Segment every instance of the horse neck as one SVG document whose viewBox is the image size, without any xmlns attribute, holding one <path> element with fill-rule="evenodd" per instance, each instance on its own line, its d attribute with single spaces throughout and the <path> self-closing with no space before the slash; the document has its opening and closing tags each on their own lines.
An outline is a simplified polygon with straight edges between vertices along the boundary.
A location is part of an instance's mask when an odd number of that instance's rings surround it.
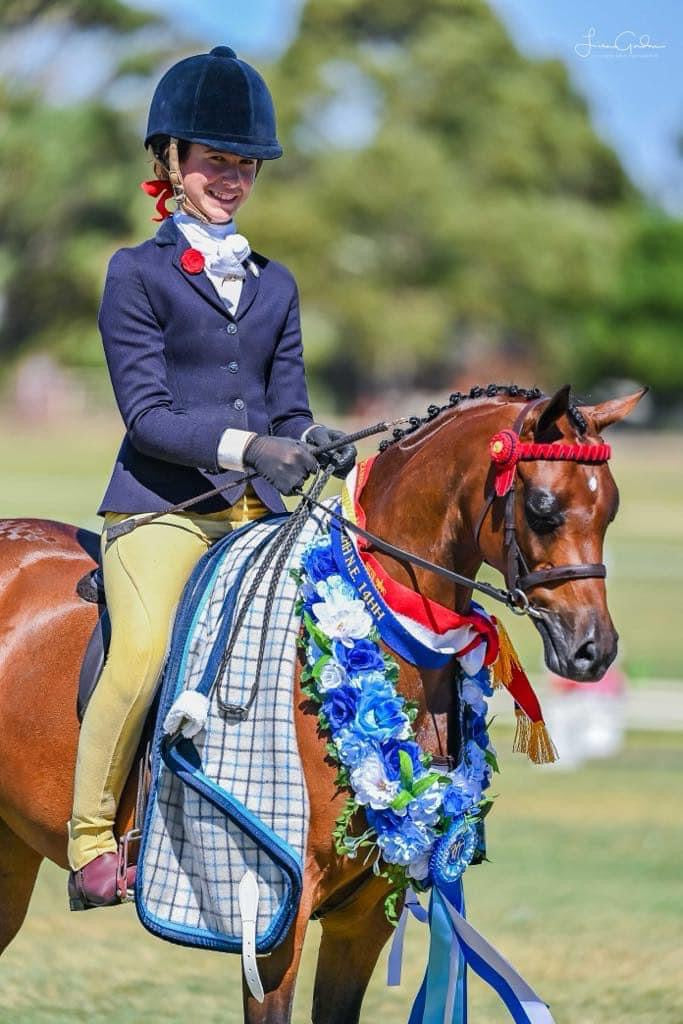
<svg viewBox="0 0 683 1024">
<path fill-rule="evenodd" d="M 473 577 L 483 561 L 475 537 L 476 522 L 485 502 L 485 482 L 489 467 L 488 440 L 511 416 L 502 414 L 503 403 L 491 400 L 444 412 L 441 416 L 391 446 L 377 458 L 365 487 L 362 500 L 369 530 L 392 543 L 437 564 Z M 395 579 L 444 605 L 461 611 L 467 608 L 471 592 L 429 572 L 411 567 L 381 552 L 374 554 Z M 515 415 L 520 405 L 514 404 Z"/>
</svg>

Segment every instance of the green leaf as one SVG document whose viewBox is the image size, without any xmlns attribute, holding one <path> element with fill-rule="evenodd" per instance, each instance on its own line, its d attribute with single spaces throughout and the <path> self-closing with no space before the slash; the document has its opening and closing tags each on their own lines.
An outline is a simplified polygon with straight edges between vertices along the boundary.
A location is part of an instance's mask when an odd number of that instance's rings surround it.
<svg viewBox="0 0 683 1024">
<path fill-rule="evenodd" d="M 309 612 L 305 611 L 303 615 L 305 626 L 309 634 L 315 641 L 318 647 L 325 652 L 331 652 L 331 641 L 320 629 L 313 620 Z"/>
<path fill-rule="evenodd" d="M 402 785 L 405 790 L 412 791 L 414 772 L 412 760 L 409 754 L 404 750 L 399 750 L 399 764 L 400 780 Z"/>
<path fill-rule="evenodd" d="M 433 784 L 441 781 L 443 777 L 437 773 L 431 773 L 428 775 L 423 777 L 414 784 L 412 791 L 414 796 L 417 797 L 430 788 Z"/>
<path fill-rule="evenodd" d="M 317 679 L 320 677 L 322 670 L 327 663 L 331 660 L 331 654 L 323 654 L 315 663 L 312 668 L 312 673 L 313 677 Z"/>
<path fill-rule="evenodd" d="M 496 773 L 500 773 L 499 766 L 495 754 L 490 750 L 486 750 L 484 755 L 487 763 L 492 769 Z"/>
<path fill-rule="evenodd" d="M 398 811 L 405 808 L 413 799 L 413 794 L 409 791 L 401 790 L 390 804 L 390 808 L 393 810 Z"/>
</svg>

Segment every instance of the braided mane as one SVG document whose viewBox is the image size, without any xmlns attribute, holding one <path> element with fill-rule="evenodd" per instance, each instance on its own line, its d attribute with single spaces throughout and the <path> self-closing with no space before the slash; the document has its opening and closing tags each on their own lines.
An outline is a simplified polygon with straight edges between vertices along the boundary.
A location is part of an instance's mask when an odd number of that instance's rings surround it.
<svg viewBox="0 0 683 1024">
<path fill-rule="evenodd" d="M 379 451 L 384 451 L 390 446 L 434 419 L 441 413 L 460 404 L 464 401 L 486 397 L 494 398 L 501 394 L 511 398 L 520 398 L 527 402 L 546 396 L 538 387 L 526 389 L 514 384 L 508 385 L 489 384 L 485 387 L 481 386 L 473 386 L 468 394 L 457 392 L 451 394 L 448 401 L 443 405 L 430 404 L 425 415 L 421 417 L 417 416 L 410 417 L 410 426 L 405 428 L 395 428 L 392 433 L 392 439 L 383 439 L 379 445 Z M 568 416 L 581 435 L 585 434 L 587 430 L 587 422 L 576 404 L 571 402 L 568 409 Z"/>
</svg>

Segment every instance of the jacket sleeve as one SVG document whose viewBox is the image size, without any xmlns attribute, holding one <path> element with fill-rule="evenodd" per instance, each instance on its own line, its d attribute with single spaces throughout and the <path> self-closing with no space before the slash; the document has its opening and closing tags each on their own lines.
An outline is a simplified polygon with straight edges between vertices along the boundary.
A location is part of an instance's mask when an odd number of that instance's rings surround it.
<svg viewBox="0 0 683 1024">
<path fill-rule="evenodd" d="M 174 463 L 218 472 L 217 451 L 220 437 L 228 425 L 227 416 L 174 409 L 172 396 L 167 385 L 167 370 L 162 331 L 153 311 L 139 272 L 129 254 L 124 250 L 115 254 L 110 263 L 99 315 L 99 325 L 114 393 L 131 442 L 143 454 Z"/>
<path fill-rule="evenodd" d="M 284 325 L 275 350 L 266 384 L 266 406 L 273 435 L 299 439 L 306 428 L 312 424 L 313 418 L 310 410 L 305 376 L 300 321 L 298 289 L 293 281 L 293 294 Z"/>
</svg>

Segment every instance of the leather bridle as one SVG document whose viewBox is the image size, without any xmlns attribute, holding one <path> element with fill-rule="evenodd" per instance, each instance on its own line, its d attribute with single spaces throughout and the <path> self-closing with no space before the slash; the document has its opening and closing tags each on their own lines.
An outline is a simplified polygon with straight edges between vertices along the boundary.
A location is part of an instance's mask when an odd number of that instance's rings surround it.
<svg viewBox="0 0 683 1024">
<path fill-rule="evenodd" d="M 518 439 L 526 417 L 545 398 L 539 398 L 525 404 L 510 431 L 504 431 L 492 440 L 492 453 L 499 449 L 509 446 L 507 461 L 502 465 L 509 475 L 506 489 L 497 488 L 494 482 L 475 527 L 475 538 L 478 546 L 482 526 L 497 497 L 504 497 L 504 527 L 503 548 L 505 557 L 504 572 L 506 585 L 511 592 L 519 597 L 519 604 L 511 609 L 519 614 L 528 614 L 533 617 L 541 617 L 542 613 L 531 604 L 526 592 L 534 587 L 554 582 L 590 578 L 606 578 L 605 563 L 575 563 L 531 571 L 517 540 L 516 523 L 516 492 L 515 468 L 517 462 L 544 459 L 555 461 L 573 461 L 591 464 L 603 464 L 611 457 L 610 445 L 560 444 L 521 444 Z"/>
</svg>

